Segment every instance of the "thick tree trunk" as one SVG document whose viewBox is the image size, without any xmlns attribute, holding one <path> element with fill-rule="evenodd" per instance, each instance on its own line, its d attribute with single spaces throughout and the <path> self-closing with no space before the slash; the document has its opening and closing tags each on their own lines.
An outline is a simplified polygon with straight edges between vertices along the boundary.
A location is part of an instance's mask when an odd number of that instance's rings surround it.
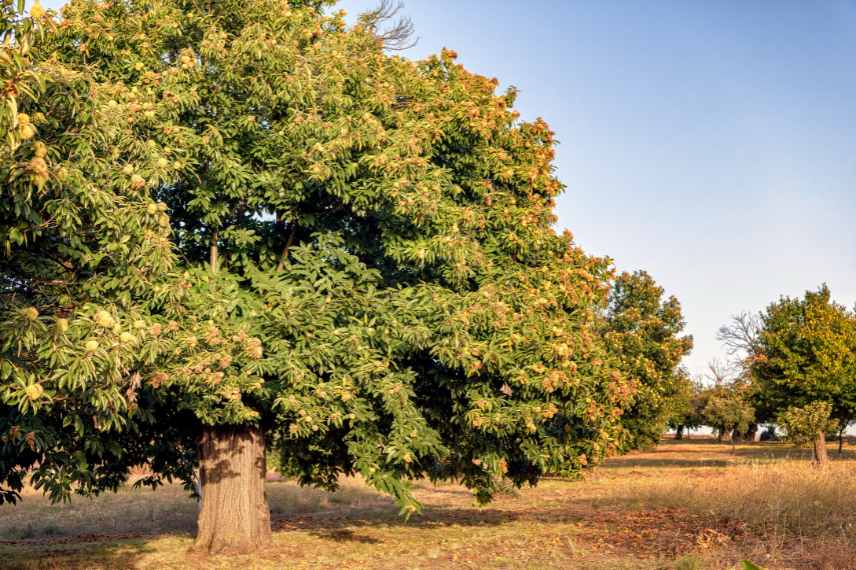
<svg viewBox="0 0 856 570">
<path fill-rule="evenodd" d="M 825 433 L 821 430 L 815 438 L 813 446 L 813 462 L 819 466 L 825 466 L 829 460 L 827 451 Z"/>
<path fill-rule="evenodd" d="M 211 427 L 204 430 L 200 443 L 200 481 L 202 489 L 202 500 L 198 518 L 198 531 L 193 550 L 202 553 L 247 553 L 268 545 L 271 540 L 270 513 L 265 493 L 266 460 L 263 434 L 259 429 L 250 427 Z"/>
<path fill-rule="evenodd" d="M 846 430 L 846 422 L 842 425 L 844 426 L 839 429 L 838 438 L 838 455 L 842 455 L 843 451 L 844 434 Z"/>
<path fill-rule="evenodd" d="M 679 425 L 676 430 L 675 439 L 678 440 L 682 440 L 684 436 L 684 432 L 685 426 L 683 425 Z"/>
</svg>

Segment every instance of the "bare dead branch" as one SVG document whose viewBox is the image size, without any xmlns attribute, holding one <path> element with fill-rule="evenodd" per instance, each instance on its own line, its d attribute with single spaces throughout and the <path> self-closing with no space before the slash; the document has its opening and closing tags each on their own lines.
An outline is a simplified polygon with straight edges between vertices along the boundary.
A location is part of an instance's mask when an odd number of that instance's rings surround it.
<svg viewBox="0 0 856 570">
<path fill-rule="evenodd" d="M 731 318 L 730 322 L 720 328 L 717 334 L 717 339 L 724 344 L 727 352 L 731 356 L 752 356 L 757 350 L 758 337 L 762 326 L 758 315 L 753 313 L 741 312 Z"/>
<path fill-rule="evenodd" d="M 713 382 L 716 386 L 731 384 L 735 379 L 735 370 L 729 364 L 714 357 L 708 364 L 708 371 L 707 378 Z"/>
<path fill-rule="evenodd" d="M 361 14 L 358 21 L 375 35 L 385 49 L 399 51 L 410 49 L 416 45 L 419 39 L 413 37 L 415 29 L 412 21 L 408 17 L 399 16 L 403 3 L 394 3 L 390 0 L 381 0 L 377 8 Z M 388 27 L 383 26 L 390 23 Z"/>
</svg>

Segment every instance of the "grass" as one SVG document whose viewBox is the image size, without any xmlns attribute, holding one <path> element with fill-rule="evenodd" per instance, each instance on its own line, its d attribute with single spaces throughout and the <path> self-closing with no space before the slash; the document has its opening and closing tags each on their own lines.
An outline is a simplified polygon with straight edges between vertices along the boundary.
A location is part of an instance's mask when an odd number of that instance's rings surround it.
<svg viewBox="0 0 856 570">
<path fill-rule="evenodd" d="M 730 445 L 694 440 L 687 442 L 664 441 L 656 450 L 615 458 L 579 482 L 548 478 L 535 488 L 500 497 L 487 507 L 475 507 L 470 492 L 456 485 L 433 486 L 423 482 L 416 483 L 416 493 L 426 506 L 424 514 L 404 523 L 390 500 L 352 479 L 343 481 L 341 490 L 332 494 L 299 487 L 287 481 L 269 482 L 268 490 L 275 530 L 273 547 L 254 557 L 198 559 L 185 554 L 192 541 L 196 504 L 176 485 L 153 491 L 128 489 L 93 499 L 77 499 L 69 505 L 53 505 L 32 491 L 19 506 L 0 506 L 0 568 L 57 569 L 172 568 L 186 570 L 208 568 L 531 568 L 676 569 L 735 568 L 743 558 L 770 569 L 798 568 L 839 569 L 854 568 L 856 545 L 849 538 L 856 529 L 856 447 L 848 446 L 826 471 L 810 467 L 806 452 L 781 444 L 738 445 L 733 454 Z"/>
</svg>

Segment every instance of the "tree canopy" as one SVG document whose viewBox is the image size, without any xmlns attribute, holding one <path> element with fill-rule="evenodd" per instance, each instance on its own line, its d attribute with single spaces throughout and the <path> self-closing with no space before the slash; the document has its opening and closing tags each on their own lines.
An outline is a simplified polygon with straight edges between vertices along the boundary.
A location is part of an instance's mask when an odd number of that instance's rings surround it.
<svg viewBox="0 0 856 570">
<path fill-rule="evenodd" d="M 732 444 L 736 443 L 737 435 L 746 432 L 755 419 L 755 411 L 750 399 L 751 386 L 740 379 L 725 383 L 718 383 L 706 389 L 703 396 L 704 404 L 702 415 L 705 423 L 715 429 L 719 440 L 728 435 Z"/>
<path fill-rule="evenodd" d="M 692 349 L 692 337 L 680 335 L 685 325 L 680 304 L 675 297 L 664 298 L 664 291 L 647 272 L 638 271 L 634 273 L 623 273 L 615 279 L 606 313 L 604 338 L 618 368 L 632 381 L 632 394 L 629 406 L 624 410 L 621 418 L 622 434 L 621 448 L 630 449 L 655 445 L 672 418 L 681 414 L 681 408 L 686 406 L 690 390 L 690 381 L 686 372 L 680 368 L 681 359 Z"/>
<path fill-rule="evenodd" d="M 765 415 L 775 418 L 792 408 L 802 408 L 806 414 L 819 417 L 817 403 L 829 404 L 827 417 L 845 424 L 856 416 L 856 319 L 848 309 L 832 301 L 829 288 L 824 285 L 816 291 L 807 291 L 803 298 L 783 297 L 769 306 L 761 316 L 761 327 L 751 368 L 758 405 Z M 827 420 L 810 422 L 819 425 Z"/>
<path fill-rule="evenodd" d="M 170 271 L 175 260 L 168 237 L 168 220 L 139 182 L 138 170 L 156 182 L 166 175 L 154 146 L 128 126 L 115 100 L 128 90 L 122 85 L 95 81 L 90 75 L 51 58 L 36 62 L 34 51 L 56 29 L 49 16 L 22 18 L 9 3 L 3 3 L 0 29 L 5 39 L 0 51 L 0 80 L 4 84 L 0 123 L 4 132 L 0 155 L 3 198 L 0 202 L 0 402 L 0 500 L 13 500 L 27 469 L 35 468 L 32 481 L 58 498 L 66 497 L 73 483 L 81 494 L 115 486 L 124 479 L 129 464 L 120 458 L 149 454 L 142 450 L 159 446 L 153 435 L 130 438 L 132 432 L 145 433 L 146 420 L 130 421 L 142 378 L 130 367 L 152 348 L 141 345 L 140 321 L 146 305 L 160 293 L 151 284 Z"/>
<path fill-rule="evenodd" d="M 767 408 L 780 411 L 790 406 L 802 406 L 817 401 L 826 401 L 832 404 L 832 418 L 847 419 L 854 417 L 856 410 L 856 324 L 851 313 L 844 307 L 832 301 L 829 289 L 824 286 L 815 291 L 808 291 L 802 299 L 785 297 L 769 306 L 762 316 L 763 326 L 759 338 L 759 354 L 753 361 L 752 371 L 761 393 L 759 397 Z"/>
<path fill-rule="evenodd" d="M 826 463 L 828 460 L 825 443 L 825 433 L 837 429 L 838 421 L 830 418 L 832 411 L 832 405 L 825 401 L 816 401 L 801 407 L 791 406 L 779 414 L 776 422 L 785 429 L 788 440 L 798 445 L 803 445 L 810 442 L 814 442 L 813 453 L 813 460 L 817 463 Z"/>
</svg>

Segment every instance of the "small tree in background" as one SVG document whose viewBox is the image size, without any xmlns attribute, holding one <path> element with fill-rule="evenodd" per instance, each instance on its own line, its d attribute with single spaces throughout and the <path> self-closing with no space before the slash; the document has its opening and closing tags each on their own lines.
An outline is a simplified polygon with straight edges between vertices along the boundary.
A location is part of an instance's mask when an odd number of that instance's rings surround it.
<svg viewBox="0 0 856 570">
<path fill-rule="evenodd" d="M 707 401 L 703 386 L 699 381 L 694 381 L 686 374 L 682 374 L 676 385 L 676 395 L 672 398 L 671 413 L 668 423 L 669 428 L 675 430 L 675 439 L 683 439 L 686 432 L 704 425 L 704 417 L 703 412 Z"/>
<path fill-rule="evenodd" d="M 719 384 L 709 389 L 703 413 L 705 424 L 717 429 L 719 442 L 727 433 L 734 449 L 736 443 L 735 432 L 744 432 L 755 418 L 755 412 L 748 398 L 748 388 L 746 384 L 738 382 L 727 384 Z"/>
<path fill-rule="evenodd" d="M 829 289 L 825 285 L 816 291 L 806 292 L 803 298 L 784 297 L 769 306 L 762 315 L 762 326 L 758 341 L 758 347 L 751 366 L 756 402 L 766 412 L 777 417 L 790 408 L 804 408 L 817 402 L 827 402 L 831 407 L 830 417 L 840 423 L 846 422 L 856 414 L 856 322 L 852 313 L 842 306 L 832 301 Z M 826 435 L 818 430 L 815 444 L 817 457 L 826 457 Z"/>
<path fill-rule="evenodd" d="M 828 456 L 825 441 L 825 433 L 837 429 L 838 424 L 837 420 L 831 418 L 833 407 L 829 402 L 814 402 L 801 407 L 789 407 L 778 416 L 778 424 L 786 431 L 787 439 L 798 445 L 813 444 L 813 463 L 822 466 L 828 464 Z"/>
<path fill-rule="evenodd" d="M 742 312 L 733 316 L 729 322 L 718 329 L 717 338 L 724 346 L 729 359 L 728 364 L 728 376 L 739 378 L 741 382 L 751 383 L 751 365 L 758 354 L 761 325 L 760 315 L 747 312 Z M 776 418 L 770 411 L 765 410 L 754 394 L 750 393 L 749 397 L 755 408 L 755 420 L 751 423 L 746 431 L 740 433 L 740 437 L 745 440 L 753 440 L 757 432 L 759 423 L 772 421 Z"/>
</svg>

